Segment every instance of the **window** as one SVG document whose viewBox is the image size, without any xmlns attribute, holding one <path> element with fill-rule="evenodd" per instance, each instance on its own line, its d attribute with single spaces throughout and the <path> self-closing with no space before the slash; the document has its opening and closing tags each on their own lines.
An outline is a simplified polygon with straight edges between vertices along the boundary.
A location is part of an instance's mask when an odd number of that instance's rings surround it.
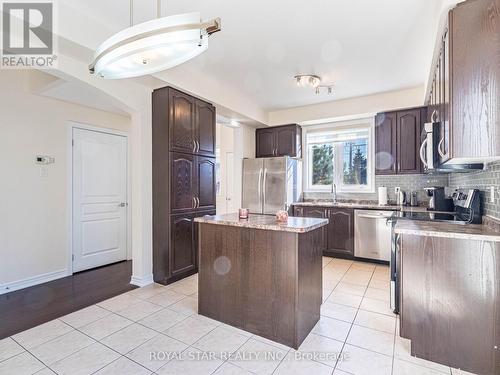
<svg viewBox="0 0 500 375">
<path fill-rule="evenodd" d="M 306 160 L 307 191 L 330 191 L 333 183 L 337 184 L 337 190 L 341 192 L 373 192 L 374 171 L 372 169 L 372 142 L 373 126 L 372 122 L 368 123 L 359 123 L 347 126 L 341 126 L 337 124 L 323 125 L 321 127 L 307 128 L 305 138 L 307 151 Z"/>
</svg>

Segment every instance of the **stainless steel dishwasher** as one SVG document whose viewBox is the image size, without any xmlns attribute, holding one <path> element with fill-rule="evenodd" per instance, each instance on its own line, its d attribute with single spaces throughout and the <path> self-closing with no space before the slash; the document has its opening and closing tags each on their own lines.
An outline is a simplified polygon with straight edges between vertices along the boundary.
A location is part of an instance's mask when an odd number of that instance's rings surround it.
<svg viewBox="0 0 500 375">
<path fill-rule="evenodd" d="M 391 257 L 391 242 L 392 240 L 391 225 L 387 223 L 387 219 L 392 215 L 393 211 L 363 210 L 355 210 L 355 244 L 354 255 L 357 257 L 385 261 L 389 262 Z"/>
</svg>

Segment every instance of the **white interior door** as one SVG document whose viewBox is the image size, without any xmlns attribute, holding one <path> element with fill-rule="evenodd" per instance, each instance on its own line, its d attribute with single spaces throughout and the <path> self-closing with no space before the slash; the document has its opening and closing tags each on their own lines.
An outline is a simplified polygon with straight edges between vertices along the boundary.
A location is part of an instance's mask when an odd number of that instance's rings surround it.
<svg viewBox="0 0 500 375">
<path fill-rule="evenodd" d="M 127 251 L 127 139 L 123 136 L 82 129 L 74 128 L 73 133 L 73 273 L 127 259 Z"/>
</svg>

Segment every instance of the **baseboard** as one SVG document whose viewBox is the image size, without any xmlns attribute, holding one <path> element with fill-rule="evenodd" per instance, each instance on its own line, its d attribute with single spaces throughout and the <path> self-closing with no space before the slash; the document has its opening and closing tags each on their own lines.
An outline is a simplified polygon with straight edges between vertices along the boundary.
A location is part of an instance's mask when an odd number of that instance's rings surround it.
<svg viewBox="0 0 500 375">
<path fill-rule="evenodd" d="M 51 281 L 68 276 L 68 273 L 66 269 L 62 269 L 64 270 L 60 270 L 39 275 L 11 282 L 0 284 L 0 295 L 15 291 L 29 287 L 44 283 Z"/>
<path fill-rule="evenodd" d="M 154 283 L 153 276 L 153 274 L 148 275 L 143 277 L 132 276 L 131 279 L 130 284 L 135 285 L 141 287 Z"/>
</svg>

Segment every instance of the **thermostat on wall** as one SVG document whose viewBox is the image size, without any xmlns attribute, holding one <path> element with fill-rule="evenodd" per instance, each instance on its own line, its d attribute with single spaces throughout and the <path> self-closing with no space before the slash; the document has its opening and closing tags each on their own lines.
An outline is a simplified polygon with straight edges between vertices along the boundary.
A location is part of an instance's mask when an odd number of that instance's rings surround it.
<svg viewBox="0 0 500 375">
<path fill-rule="evenodd" d="M 46 165 L 55 163 L 55 159 L 54 157 L 39 155 L 37 155 L 36 158 L 36 164 Z"/>
</svg>

